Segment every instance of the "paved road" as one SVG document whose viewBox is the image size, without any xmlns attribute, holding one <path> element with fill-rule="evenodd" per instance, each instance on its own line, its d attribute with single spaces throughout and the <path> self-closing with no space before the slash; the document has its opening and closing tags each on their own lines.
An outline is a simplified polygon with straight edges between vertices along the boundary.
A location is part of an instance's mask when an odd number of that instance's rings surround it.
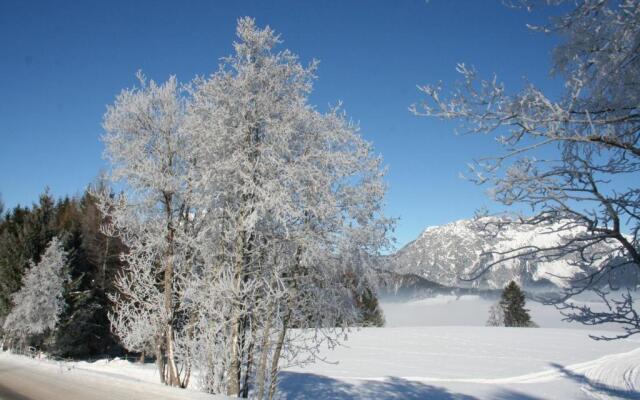
<svg viewBox="0 0 640 400">
<path fill-rule="evenodd" d="M 0 399 L 5 400 L 86 400 L 90 399 L 101 400 L 160 400 L 211 399 L 215 397 L 200 393 L 165 387 L 159 385 L 105 375 L 101 373 L 84 370 L 70 369 L 48 365 L 38 365 L 38 361 L 9 359 L 2 357 L 0 361 Z"/>
</svg>

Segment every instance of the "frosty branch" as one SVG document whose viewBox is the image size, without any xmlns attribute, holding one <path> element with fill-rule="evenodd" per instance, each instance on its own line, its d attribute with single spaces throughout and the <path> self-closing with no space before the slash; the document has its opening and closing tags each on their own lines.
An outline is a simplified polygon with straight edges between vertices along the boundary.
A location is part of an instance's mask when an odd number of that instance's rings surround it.
<svg viewBox="0 0 640 400">
<path fill-rule="evenodd" d="M 368 275 L 386 241 L 392 222 L 380 212 L 385 191 L 381 162 L 338 106 L 323 114 L 307 103 L 318 62 L 303 66 L 291 52 L 274 50 L 281 41 L 271 28 L 259 29 L 251 18 L 239 19 L 234 54 L 223 59 L 220 69 L 207 78 L 197 78 L 181 89 L 174 78 L 161 85 L 140 76 L 140 88 L 123 91 L 105 115 L 107 157 L 113 165 L 112 179 L 124 181 L 128 189 L 119 197 L 102 195 L 102 211 L 110 218 L 107 233 L 120 236 L 129 251 L 122 255 L 126 272 L 119 278 L 112 324 L 125 345 L 132 350 L 154 349 L 163 381 L 169 385 L 187 386 L 191 364 L 200 370 L 201 387 L 210 392 L 245 397 L 252 391 L 258 397 L 274 398 L 281 365 L 313 360 L 323 342 L 334 346 L 360 318 L 355 299 L 373 286 Z"/>
<path fill-rule="evenodd" d="M 548 260 L 569 256 L 570 263 L 583 269 L 585 274 L 570 283 L 570 287 L 558 304 L 566 313 L 568 319 L 590 324 L 617 322 L 623 324 L 628 335 L 640 332 L 630 292 L 620 298 L 612 299 L 607 310 L 596 312 L 587 308 L 574 306 L 570 301 L 571 297 L 587 289 L 601 290 L 608 277 L 624 267 L 640 270 L 638 232 L 640 228 L 640 190 L 635 183 L 640 167 L 640 58 L 640 4 L 635 0 L 626 0 L 621 2 L 583 0 L 569 13 L 556 19 L 549 26 L 535 29 L 560 35 L 564 40 L 554 51 L 554 72 L 565 79 L 564 93 L 555 100 L 531 84 L 512 96 L 495 76 L 489 80 L 479 79 L 475 70 L 461 63 L 456 68 L 463 78 L 450 96 L 442 96 L 442 85 L 418 87 L 426 96 L 425 102 L 411 106 L 412 112 L 417 115 L 459 120 L 468 134 L 490 133 L 505 150 L 502 154 L 481 159 L 473 165 L 471 179 L 476 183 L 490 185 L 493 198 L 505 205 L 526 204 L 534 213 L 535 217 L 491 220 L 493 234 L 499 234 L 500 224 L 525 224 L 559 232 L 564 240 L 546 248 L 520 248 L 504 254 L 494 254 L 498 260 L 483 266 L 475 274 L 481 274 L 496 264 L 515 257 L 535 258 Z M 615 247 L 615 251 L 603 251 L 603 244 Z M 534 2 L 519 2 L 531 7 Z M 614 296 L 609 290 L 600 294 Z"/>
</svg>

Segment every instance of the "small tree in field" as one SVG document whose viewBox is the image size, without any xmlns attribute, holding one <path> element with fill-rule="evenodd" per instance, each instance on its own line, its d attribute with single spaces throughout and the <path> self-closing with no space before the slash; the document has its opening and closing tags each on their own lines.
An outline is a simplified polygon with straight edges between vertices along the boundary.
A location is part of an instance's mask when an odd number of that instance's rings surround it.
<svg viewBox="0 0 640 400">
<path fill-rule="evenodd" d="M 374 291 L 369 288 L 365 288 L 361 294 L 355 296 L 358 307 L 361 315 L 360 318 L 360 324 L 363 326 L 368 326 L 383 327 L 385 324 L 385 319 L 377 297 Z"/>
<path fill-rule="evenodd" d="M 524 294 L 518 285 L 513 280 L 504 288 L 499 305 L 503 312 L 504 318 L 504 326 L 509 327 L 529 327 L 533 325 L 527 309 L 524 308 L 526 302 Z"/>
<path fill-rule="evenodd" d="M 67 253 L 62 249 L 62 244 L 56 236 L 50 242 L 38 265 L 31 262 L 31 266 L 24 276 L 22 289 L 12 295 L 13 308 L 4 322 L 3 329 L 11 338 L 19 339 L 23 342 L 32 336 L 38 335 L 54 329 L 65 306 L 63 295 L 64 284 L 68 279 L 65 270 L 67 263 Z"/>
</svg>

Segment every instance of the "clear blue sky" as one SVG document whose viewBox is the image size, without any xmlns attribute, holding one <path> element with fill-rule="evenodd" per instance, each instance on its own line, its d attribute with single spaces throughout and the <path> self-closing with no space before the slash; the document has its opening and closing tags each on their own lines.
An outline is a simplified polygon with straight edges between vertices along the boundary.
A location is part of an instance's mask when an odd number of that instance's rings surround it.
<svg viewBox="0 0 640 400">
<path fill-rule="evenodd" d="M 217 69 L 218 59 L 231 53 L 236 18 L 252 15 L 260 26 L 269 25 L 281 34 L 285 44 L 305 62 L 317 57 L 321 62 L 312 102 L 322 110 L 341 99 L 349 115 L 361 125 L 363 135 L 375 145 L 389 169 L 388 179 L 387 214 L 400 218 L 396 234 L 399 246 L 416 237 L 425 227 L 471 216 L 481 206 L 493 207 L 483 190 L 458 178 L 468 161 L 491 152 L 494 145 L 489 137 L 454 136 L 454 123 L 415 117 L 408 112 L 408 105 L 421 99 L 415 85 L 441 81 L 448 85 L 456 80 L 455 63 L 468 62 L 488 76 L 495 72 L 512 88 L 521 87 L 525 78 L 545 89 L 557 88 L 558 82 L 549 78 L 550 54 L 555 39 L 528 31 L 525 23 L 541 23 L 553 9 L 531 13 L 504 7 L 499 0 L 299 1 L 72 1 L 4 0 L 0 2 L 0 193 L 7 207 L 32 204 L 47 185 L 55 196 L 79 194 L 107 165 L 102 158 L 101 123 L 105 108 L 122 88 L 133 86 L 135 70 L 142 69 L 151 79 L 162 80 L 175 73 L 182 82 Z"/>
</svg>

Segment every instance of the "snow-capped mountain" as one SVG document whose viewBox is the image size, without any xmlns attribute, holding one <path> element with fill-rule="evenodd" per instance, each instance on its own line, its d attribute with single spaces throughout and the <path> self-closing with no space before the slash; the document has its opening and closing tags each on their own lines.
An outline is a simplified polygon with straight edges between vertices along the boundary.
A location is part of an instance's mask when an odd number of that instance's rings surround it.
<svg viewBox="0 0 640 400">
<path fill-rule="evenodd" d="M 487 223 L 500 221 L 494 217 L 486 217 L 479 220 L 461 220 L 441 226 L 426 228 L 419 237 L 402 248 L 389 258 L 389 266 L 392 271 L 399 274 L 413 274 L 442 285 L 453 287 L 471 287 L 495 289 L 504 287 L 509 281 L 514 280 L 527 288 L 562 287 L 568 283 L 566 279 L 582 273 L 587 269 L 596 268 L 606 260 L 606 256 L 598 257 L 589 266 L 579 267 L 572 263 L 575 253 L 553 261 L 542 261 L 517 257 L 509 259 L 494 266 L 476 280 L 470 282 L 462 278 L 468 278 L 476 271 L 501 257 L 495 254 L 487 255 L 483 253 L 490 251 L 502 253 L 527 246 L 536 246 L 540 248 L 548 248 L 558 244 L 573 234 L 577 235 L 581 232 L 579 228 L 559 233 L 556 225 L 538 227 L 510 224 L 496 228 L 494 224 L 489 224 L 497 235 L 487 234 Z M 601 244 L 596 250 L 604 255 L 616 250 L 614 245 Z"/>
</svg>

